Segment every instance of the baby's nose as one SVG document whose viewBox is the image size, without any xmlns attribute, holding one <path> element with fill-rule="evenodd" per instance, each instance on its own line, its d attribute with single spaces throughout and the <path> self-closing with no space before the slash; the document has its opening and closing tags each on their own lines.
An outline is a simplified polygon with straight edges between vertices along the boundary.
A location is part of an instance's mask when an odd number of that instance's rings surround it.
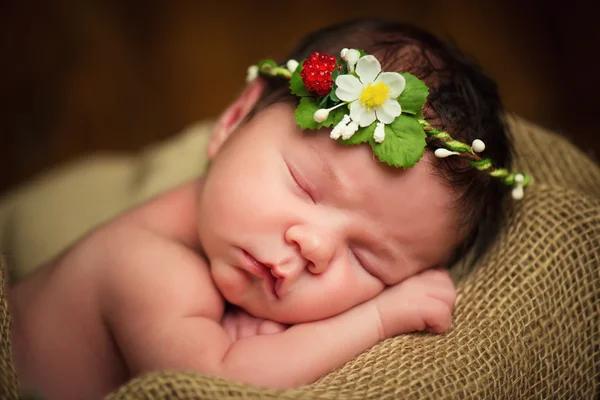
<svg viewBox="0 0 600 400">
<path fill-rule="evenodd" d="M 334 248 L 332 235 L 327 233 L 324 229 L 302 225 L 296 225 L 289 228 L 286 233 L 285 238 L 288 243 L 295 243 L 298 247 L 301 254 L 308 262 L 307 269 L 312 273 L 319 274 L 325 271 L 330 262 L 334 252 Z"/>
</svg>

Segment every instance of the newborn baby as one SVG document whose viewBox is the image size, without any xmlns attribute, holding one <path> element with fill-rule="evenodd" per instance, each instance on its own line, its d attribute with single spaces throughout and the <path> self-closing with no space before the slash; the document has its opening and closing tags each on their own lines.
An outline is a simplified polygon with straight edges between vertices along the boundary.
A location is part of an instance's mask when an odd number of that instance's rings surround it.
<svg viewBox="0 0 600 400">
<path fill-rule="evenodd" d="M 387 101 L 398 89 L 393 78 L 382 73 L 380 81 L 372 81 L 349 107 L 349 120 L 338 118 L 335 128 L 325 126 L 306 131 L 299 122 L 296 96 L 283 89 L 278 79 L 255 78 L 217 121 L 207 150 L 212 163 L 205 176 L 169 191 L 101 225 L 10 290 L 14 355 L 22 387 L 52 399 L 98 399 L 133 377 L 149 371 L 167 369 L 190 370 L 257 385 L 276 387 L 295 387 L 313 382 L 385 338 L 414 331 L 445 332 L 450 326 L 456 291 L 444 266 L 472 246 L 475 238 L 495 222 L 482 210 L 498 208 L 502 197 L 491 176 L 472 167 L 461 175 L 478 177 L 461 181 L 448 179 L 458 173 L 427 150 L 409 169 L 377 161 L 372 144 L 348 145 L 348 126 L 360 135 L 372 113 L 376 136 L 396 109 Z M 338 53 L 345 43 L 381 56 L 391 71 L 420 71 L 425 48 L 431 63 L 453 67 L 464 79 L 479 72 L 466 64 L 457 67 L 446 61 L 455 55 L 425 33 L 399 23 L 356 21 L 324 29 L 310 36 L 291 54 L 298 60 L 316 50 Z M 497 144 L 501 166 L 509 159 L 503 122 L 487 115 L 486 140 Z M 363 80 L 378 61 L 372 56 L 356 63 L 356 75 Z M 430 77 L 430 90 L 458 82 L 441 73 Z M 491 105 L 488 92 L 474 92 L 478 99 Z M 329 138 L 342 128 L 346 129 L 340 141 Z M 436 118 L 434 102 L 425 109 Z M 350 61 L 343 71 L 352 76 Z M 293 65 L 284 74 L 294 74 Z M 307 78 L 304 85 L 316 83 Z"/>
</svg>

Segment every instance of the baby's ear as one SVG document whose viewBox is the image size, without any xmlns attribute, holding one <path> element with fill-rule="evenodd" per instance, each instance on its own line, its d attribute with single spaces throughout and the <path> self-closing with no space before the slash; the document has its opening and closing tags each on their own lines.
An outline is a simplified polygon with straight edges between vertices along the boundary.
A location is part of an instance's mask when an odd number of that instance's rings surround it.
<svg viewBox="0 0 600 400">
<path fill-rule="evenodd" d="M 257 78 L 250 82 L 239 96 L 221 115 L 215 124 L 207 148 L 207 155 L 209 160 L 212 160 L 218 152 L 225 141 L 252 109 L 264 90 L 266 83 L 262 78 Z"/>
</svg>

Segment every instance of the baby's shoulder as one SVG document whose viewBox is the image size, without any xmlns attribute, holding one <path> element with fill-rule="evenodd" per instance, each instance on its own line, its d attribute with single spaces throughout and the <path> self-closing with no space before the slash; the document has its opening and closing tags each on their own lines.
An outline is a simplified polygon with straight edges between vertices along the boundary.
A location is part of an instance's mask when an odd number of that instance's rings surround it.
<svg viewBox="0 0 600 400">
<path fill-rule="evenodd" d="M 103 307 L 109 319 L 117 323 L 139 319 L 143 321 L 168 319 L 177 317 L 202 316 L 219 321 L 224 311 L 224 300 L 213 282 L 208 264 L 198 250 L 174 239 L 143 227 L 134 227 L 117 232 L 106 232 L 112 243 L 106 247 L 108 251 L 107 260 L 102 268 L 106 268 L 103 277 Z"/>
</svg>

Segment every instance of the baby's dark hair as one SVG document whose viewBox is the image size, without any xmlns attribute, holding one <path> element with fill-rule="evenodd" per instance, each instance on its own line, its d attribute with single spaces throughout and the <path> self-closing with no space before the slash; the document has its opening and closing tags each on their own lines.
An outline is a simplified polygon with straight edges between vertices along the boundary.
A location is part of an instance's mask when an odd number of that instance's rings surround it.
<svg viewBox="0 0 600 400">
<path fill-rule="evenodd" d="M 315 51 L 338 57 L 342 48 L 357 48 L 377 57 L 384 71 L 409 72 L 425 82 L 429 89 L 429 95 L 424 108 L 425 119 L 434 127 L 448 132 L 456 139 L 469 144 L 475 139 L 480 139 L 486 144 L 485 157 L 489 157 L 497 168 L 511 168 L 511 144 L 509 132 L 504 120 L 505 112 L 495 82 L 483 72 L 476 62 L 465 55 L 452 43 L 443 41 L 432 34 L 409 24 L 383 19 L 358 19 L 329 26 L 311 33 L 304 37 L 281 64 L 290 59 L 302 61 Z M 436 160 L 436 167 L 444 181 L 459 194 L 455 208 L 459 211 L 461 227 L 465 233 L 464 239 L 454 252 L 447 265 L 452 265 L 472 250 L 470 259 L 473 263 L 483 254 L 497 235 L 502 222 L 502 205 L 510 188 L 495 178 L 474 168 L 461 157 L 450 157 Z M 290 94 L 288 81 L 277 79 L 268 79 L 267 87 L 252 113 L 278 102 L 298 102 L 298 98 Z M 428 150 L 434 150 L 439 147 L 434 143 L 428 143 Z"/>
</svg>

